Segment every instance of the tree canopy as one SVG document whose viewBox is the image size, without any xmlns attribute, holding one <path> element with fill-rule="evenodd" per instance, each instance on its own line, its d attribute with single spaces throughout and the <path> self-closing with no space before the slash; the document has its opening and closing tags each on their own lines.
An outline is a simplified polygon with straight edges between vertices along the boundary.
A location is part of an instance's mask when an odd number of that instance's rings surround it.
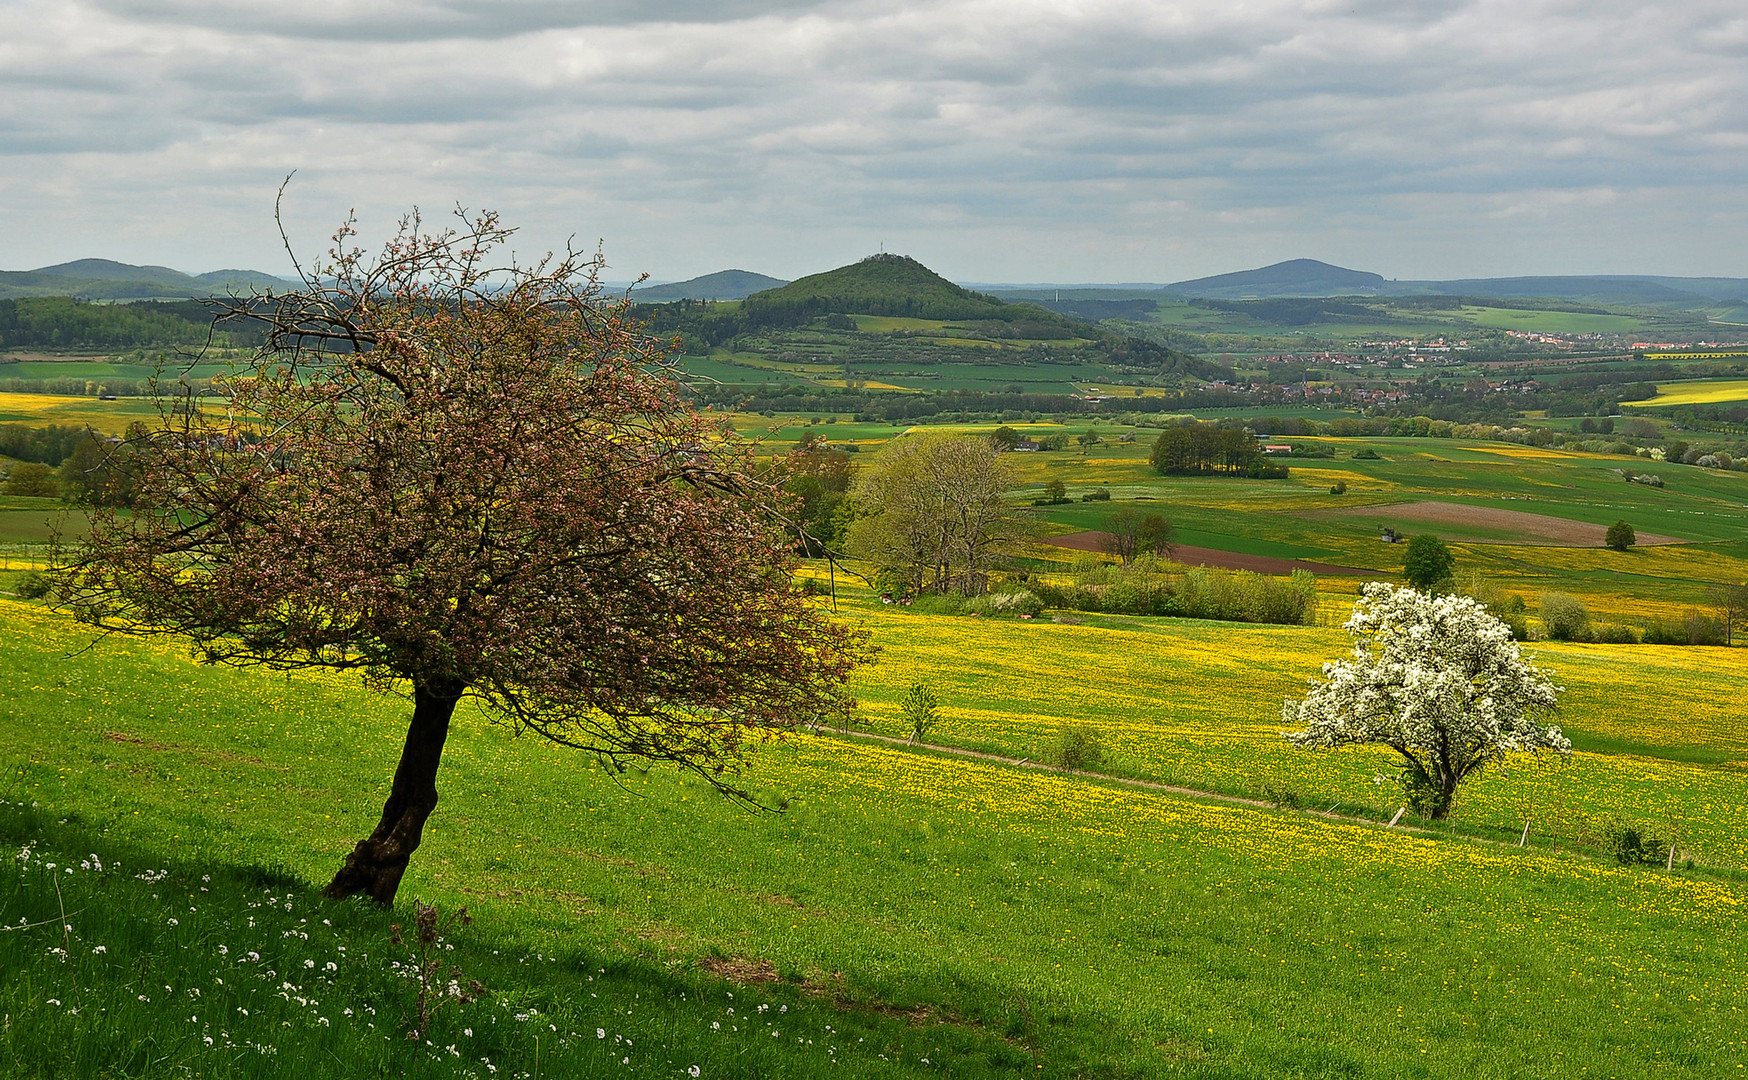
<svg viewBox="0 0 1748 1080">
<path fill-rule="evenodd" d="M 1112 512 L 1103 522 L 1102 548 L 1107 552 L 1118 556 L 1126 566 L 1140 555 L 1168 555 L 1175 545 L 1175 529 L 1166 517 L 1158 512 L 1146 512 L 1132 505 L 1125 505 Z"/>
<path fill-rule="evenodd" d="M 1344 627 L 1353 639 L 1353 658 L 1326 663 L 1303 701 L 1284 703 L 1283 722 L 1303 729 L 1283 734 L 1300 749 L 1376 743 L 1391 747 L 1404 761 L 1400 778 L 1411 804 L 1437 821 L 1447 817 L 1460 782 L 1511 752 L 1569 751 L 1570 743 L 1557 728 L 1538 721 L 1555 706 L 1559 690 L 1546 671 L 1524 661 L 1508 627 L 1469 596 L 1435 596 L 1381 582 L 1369 583 Z"/>
<path fill-rule="evenodd" d="M 1158 472 L 1168 475 L 1197 474 L 1224 474 L 1274 478 L 1286 477 L 1287 467 L 1267 461 L 1257 439 L 1243 429 L 1196 422 L 1168 428 L 1156 439 L 1150 455 L 1150 462 Z"/>
<path fill-rule="evenodd" d="M 848 528 L 849 553 L 880 566 L 885 584 L 906 591 L 959 592 L 969 597 L 986 591 L 989 572 L 1005 553 L 1005 544 L 1021 531 L 1003 495 L 1012 477 L 1012 465 L 985 438 L 944 433 L 908 435 L 888 444 L 858 478 L 853 495 L 860 517 Z"/>
<path fill-rule="evenodd" d="M 1423 591 L 1431 590 L 1451 577 L 1455 563 L 1454 555 L 1443 541 L 1430 534 L 1420 534 L 1410 539 L 1405 556 L 1404 575 L 1412 586 Z"/>
<path fill-rule="evenodd" d="M 592 753 L 612 768 L 634 759 L 674 762 L 723 787 L 750 735 L 803 723 L 844 706 L 843 684 L 866 639 L 832 622 L 793 586 L 783 493 L 730 430 L 689 410 L 661 372 L 665 357 L 595 285 L 601 261 L 570 254 L 529 267 L 495 261 L 509 234 L 490 213 L 430 235 L 414 215 L 374 259 L 351 247 L 352 227 L 342 228 L 328 261 L 305 272 L 305 288 L 217 313 L 263 323 L 268 341 L 251 363 L 215 383 L 216 399 L 166 402 L 159 426 L 130 440 L 134 512 L 96 508 L 90 534 L 62 558 L 61 597 L 84 619 L 111 632 L 179 635 L 208 663 L 357 670 L 377 685 L 410 692 L 414 712 L 381 824 L 354 849 L 327 890 L 335 897 L 363 891 L 388 904 L 435 803 L 437 768 L 457 700 L 471 694 L 492 719 Z"/>
</svg>

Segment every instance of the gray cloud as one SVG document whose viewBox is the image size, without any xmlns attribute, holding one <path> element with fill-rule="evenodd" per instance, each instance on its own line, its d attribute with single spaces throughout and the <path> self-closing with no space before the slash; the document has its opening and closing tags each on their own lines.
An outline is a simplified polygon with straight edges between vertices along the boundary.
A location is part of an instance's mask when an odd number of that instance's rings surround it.
<svg viewBox="0 0 1748 1080">
<path fill-rule="evenodd" d="M 319 0 L 263 11 L 178 0 L 0 0 L 0 224 L 8 268 L 91 254 L 201 268 L 280 260 L 268 215 L 278 179 L 295 167 L 295 225 L 310 244 L 351 205 L 379 224 L 413 204 L 499 206 L 534 247 L 602 235 L 616 264 L 676 278 L 738 264 L 788 276 L 821 269 L 887 241 L 966 279 L 1170 279 L 1307 254 L 1400 276 L 1597 271 L 1748 274 L 1748 227 L 1733 195 L 1748 178 L 1748 25 L 1735 4 L 1468 0 L 1271 0 L 1240 6 L 1213 0 L 1040 0 L 625 2 Z"/>
</svg>

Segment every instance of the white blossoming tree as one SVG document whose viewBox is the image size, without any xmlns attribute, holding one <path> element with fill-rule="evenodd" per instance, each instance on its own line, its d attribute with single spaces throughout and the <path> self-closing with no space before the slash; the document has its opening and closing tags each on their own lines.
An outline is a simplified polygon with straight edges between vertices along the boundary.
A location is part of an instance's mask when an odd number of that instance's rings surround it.
<svg viewBox="0 0 1748 1080">
<path fill-rule="evenodd" d="M 1368 584 L 1344 628 L 1354 638 L 1353 659 L 1326 663 L 1303 701 L 1284 704 L 1283 721 L 1303 729 L 1282 734 L 1298 749 L 1325 749 L 1354 744 L 1383 744 L 1405 759 L 1401 779 L 1413 808 L 1437 821 L 1447 817 L 1459 783 L 1510 752 L 1570 751 L 1570 743 L 1557 728 L 1541 723 L 1562 689 L 1551 682 L 1550 673 L 1525 661 L 1507 626 L 1470 597 L 1430 595 L 1380 582 Z"/>
</svg>

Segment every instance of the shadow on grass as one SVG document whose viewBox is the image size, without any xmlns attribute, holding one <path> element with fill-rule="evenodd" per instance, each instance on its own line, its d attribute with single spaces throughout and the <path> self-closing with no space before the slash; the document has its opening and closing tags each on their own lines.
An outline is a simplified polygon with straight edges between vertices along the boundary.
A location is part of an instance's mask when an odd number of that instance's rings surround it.
<svg viewBox="0 0 1748 1080">
<path fill-rule="evenodd" d="M 339 1077 L 846 1076 L 1000 1076 L 1037 1071 L 1038 1057 L 1020 1042 L 943 1015 L 839 1000 L 826 987 L 782 979 L 718 977 L 703 969 L 587 950 L 536 946 L 511 926 L 477 922 L 436 945 L 435 1009 L 427 1030 L 413 1038 L 420 981 L 407 946 L 392 943 L 393 923 L 411 928 L 411 896 L 391 911 L 360 900 L 326 901 L 314 885 L 273 864 L 204 864 L 160 850 L 111 842 L 100 825 L 80 814 L 21 802 L 0 802 L 0 970 L 9 974 L 0 983 L 0 1075 L 65 1078 L 166 1075 Z M 465 1005 L 455 998 L 470 979 L 486 985 L 486 999 Z"/>
</svg>

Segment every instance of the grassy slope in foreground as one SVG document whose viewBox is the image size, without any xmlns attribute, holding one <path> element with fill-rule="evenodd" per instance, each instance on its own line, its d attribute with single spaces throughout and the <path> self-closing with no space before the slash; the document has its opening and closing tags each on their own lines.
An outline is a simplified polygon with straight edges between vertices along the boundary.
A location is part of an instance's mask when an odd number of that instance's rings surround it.
<svg viewBox="0 0 1748 1080">
<path fill-rule="evenodd" d="M 910 1041 L 906 1071 L 939 1071 L 924 1045 L 978 1047 L 977 1030 L 1005 1040 L 1042 1075 L 1240 1077 L 1402 1076 L 1732 1075 L 1740 1064 L 1748 969 L 1740 920 L 1748 887 L 1501 848 L 1429 840 L 1294 815 L 1210 805 L 1050 776 L 802 737 L 759 754 L 750 777 L 767 799 L 788 798 L 787 815 L 749 814 L 684 780 L 658 772 L 614 784 L 576 755 L 487 727 L 465 709 L 446 757 L 443 799 L 402 895 L 475 905 L 482 928 L 571 968 L 617 956 L 637 972 L 682 971 L 713 955 L 767 963 L 796 989 L 916 1014 L 937 1038 Z M 67 659 L 85 637 L 73 625 L 4 603 L 4 653 L 16 676 L 0 686 L 0 756 L 25 770 L 17 791 L 52 815 L 78 812 L 120 842 L 202 863 L 283 865 L 305 880 L 320 880 L 375 817 L 401 733 L 401 708 L 338 680 L 199 669 L 169 651 L 117 641 Z M 572 982 L 497 968 L 498 990 L 555 1009 Z M 199 1026 L 200 1007 L 176 998 L 151 1017 L 166 1042 Z M 42 1023 L 51 984 L 38 980 L 28 995 L 7 981 L 16 1025 Z M 145 989 L 157 954 L 182 947 L 169 935 L 133 946 L 138 968 L 108 969 Z M 188 1068 L 224 1076 L 217 1053 L 183 1037 Z M 946 1059 L 961 1076 L 1000 1070 L 990 1054 Z M 648 1062 L 643 1075 L 682 1075 L 683 1062 Z M 712 1075 L 738 1074 L 727 1059 L 699 1062 Z M 868 1054 L 851 1074 L 885 1066 Z M 581 1001 L 565 1022 L 587 1023 Z"/>
</svg>

